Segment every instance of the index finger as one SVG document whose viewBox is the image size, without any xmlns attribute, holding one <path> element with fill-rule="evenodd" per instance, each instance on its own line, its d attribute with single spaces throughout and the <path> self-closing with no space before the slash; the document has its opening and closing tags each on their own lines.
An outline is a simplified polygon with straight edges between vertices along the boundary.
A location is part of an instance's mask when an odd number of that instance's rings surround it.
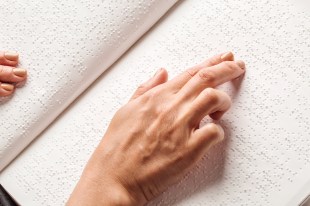
<svg viewBox="0 0 310 206">
<path fill-rule="evenodd" d="M 187 98 L 190 97 L 195 97 L 202 91 L 206 88 L 211 87 L 215 87 L 224 83 L 232 80 L 238 77 L 244 73 L 245 71 L 245 64 L 243 61 L 239 60 L 237 61 L 226 61 L 216 65 L 209 67 L 207 67 L 201 70 L 192 78 L 186 83 L 180 91 L 181 94 L 186 96 Z"/>
<path fill-rule="evenodd" d="M 228 52 L 224 53 L 218 54 L 214 56 L 195 66 L 188 69 L 179 75 L 168 82 L 168 86 L 169 85 L 173 88 L 178 91 L 181 88 L 198 72 L 202 69 L 206 67 L 210 67 L 218 64 L 224 61 L 232 61 L 234 60 L 234 56 L 232 52 Z"/>
</svg>

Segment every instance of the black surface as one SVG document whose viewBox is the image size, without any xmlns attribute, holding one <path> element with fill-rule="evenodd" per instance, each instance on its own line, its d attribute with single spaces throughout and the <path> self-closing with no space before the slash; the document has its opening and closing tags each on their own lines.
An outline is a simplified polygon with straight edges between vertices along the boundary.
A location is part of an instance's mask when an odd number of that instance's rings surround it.
<svg viewBox="0 0 310 206">
<path fill-rule="evenodd" d="M 0 206 L 21 206 L 12 198 L 14 197 L 11 197 L 9 193 L 5 190 L 1 184 L 0 185 Z"/>
</svg>

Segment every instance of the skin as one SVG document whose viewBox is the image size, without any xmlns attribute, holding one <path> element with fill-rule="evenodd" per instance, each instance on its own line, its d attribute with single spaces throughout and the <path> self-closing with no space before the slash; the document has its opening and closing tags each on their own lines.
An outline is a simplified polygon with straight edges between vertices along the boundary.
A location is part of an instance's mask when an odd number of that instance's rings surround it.
<svg viewBox="0 0 310 206">
<path fill-rule="evenodd" d="M 13 94 L 14 91 L 17 85 L 26 80 L 27 76 L 27 72 L 26 69 L 16 67 L 18 63 L 19 56 L 18 53 L 10 51 L 0 51 L 0 97 L 8 96 L 12 94 Z"/>
<path fill-rule="evenodd" d="M 104 136 L 86 166 L 80 179 L 66 205 L 68 206 L 119 205 L 143 205 L 160 194 L 183 177 L 186 172 L 195 165 L 198 160 L 208 151 L 211 146 L 224 139 L 224 131 L 220 126 L 214 123 L 209 123 L 199 128 L 199 124 L 204 117 L 208 115 L 214 119 L 220 119 L 232 104 L 228 94 L 213 88 L 238 77 L 245 72 L 245 65 L 243 61 L 234 61 L 233 53 L 229 53 L 216 55 L 202 63 L 191 68 L 169 81 L 167 71 L 163 69 L 159 70 L 153 77 L 138 88 L 128 103 L 118 110 L 112 120 Z"/>
</svg>

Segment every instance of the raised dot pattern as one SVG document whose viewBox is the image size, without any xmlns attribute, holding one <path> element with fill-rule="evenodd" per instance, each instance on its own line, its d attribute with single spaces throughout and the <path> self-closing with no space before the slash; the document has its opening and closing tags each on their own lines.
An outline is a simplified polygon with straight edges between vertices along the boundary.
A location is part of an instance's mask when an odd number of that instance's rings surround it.
<svg viewBox="0 0 310 206">
<path fill-rule="evenodd" d="M 44 1 L 40 2 L 34 1 L 12 1 L 9 6 L 0 7 L 0 17 L 3 21 L 0 30 L 0 49 L 5 50 L 14 50 L 19 52 L 21 57 L 21 67 L 28 68 L 29 76 L 27 83 L 23 88 L 17 90 L 13 97 L 0 99 L 0 115 L 3 120 L 0 124 L 0 171 L 7 164 L 42 131 L 86 88 L 121 55 L 174 4 L 176 0 L 162 1 L 146 1 L 136 0 L 124 2 L 118 1 L 105 1 L 101 0 L 91 1 Z"/>
<path fill-rule="evenodd" d="M 193 0 L 179 3 L 171 12 L 133 47 L 125 56 L 106 72 L 64 113 L 1 174 L 0 179 L 5 185 L 15 184 L 18 191 L 30 197 L 32 205 L 60 205 L 65 202 L 77 181 L 87 160 L 100 140 L 110 120 L 117 109 L 126 102 L 136 87 L 161 67 L 166 67 L 171 77 L 179 73 L 184 69 L 195 64 L 216 53 L 229 50 L 234 51 L 237 58 L 243 59 L 247 66 L 247 72 L 241 84 L 229 83 L 220 87 L 229 93 L 233 101 L 233 106 L 221 121 L 226 133 L 226 140 L 211 150 L 194 169 L 189 172 L 180 183 L 173 186 L 148 205 L 287 205 L 309 179 L 310 167 L 310 130 L 309 126 L 310 80 L 310 23 L 309 6 L 306 1 L 276 0 L 256 0 L 245 2 L 240 0 L 201 1 Z M 290 205 L 297 205 L 297 201 Z"/>
</svg>

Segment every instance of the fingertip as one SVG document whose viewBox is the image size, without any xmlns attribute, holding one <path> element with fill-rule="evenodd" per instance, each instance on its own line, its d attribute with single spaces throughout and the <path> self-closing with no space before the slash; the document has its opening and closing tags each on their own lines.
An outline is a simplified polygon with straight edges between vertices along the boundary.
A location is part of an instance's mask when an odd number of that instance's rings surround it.
<svg viewBox="0 0 310 206">
<path fill-rule="evenodd" d="M 166 70 L 167 69 L 161 68 L 160 68 L 150 80 L 150 84 L 152 84 L 153 86 L 153 84 L 157 85 L 163 83 L 165 83 L 168 79 L 168 74 Z"/>
<path fill-rule="evenodd" d="M 221 125 L 217 124 L 216 124 L 218 128 L 219 132 L 219 136 L 218 141 L 219 142 L 223 141 L 225 137 L 225 133 L 223 127 Z"/>
<path fill-rule="evenodd" d="M 228 52 L 227 52 L 221 55 L 221 57 L 220 57 L 222 61 L 234 61 L 234 54 L 230 51 Z"/>
<path fill-rule="evenodd" d="M 208 132 L 209 139 L 211 139 L 216 142 L 222 141 L 224 138 L 224 131 L 222 127 L 218 124 L 214 123 L 207 123 L 209 124 L 205 125 L 206 129 L 206 132 Z"/>
<path fill-rule="evenodd" d="M 19 57 L 19 54 L 17 52 L 13 51 L 8 51 L 4 52 L 4 55 L 7 60 L 13 61 L 17 61 Z"/>
<path fill-rule="evenodd" d="M 224 61 L 234 61 L 234 54 L 230 51 L 227 52 L 218 54 L 208 59 L 204 62 L 200 64 L 198 64 L 202 67 L 208 67 L 213 66 L 219 64 Z"/>
<path fill-rule="evenodd" d="M 0 55 L 1 64 L 9 66 L 16 66 L 18 64 L 19 54 L 17 52 L 11 51 L 4 51 L 6 52 L 1 52 Z"/>
<path fill-rule="evenodd" d="M 224 140 L 224 132 L 223 128 L 219 125 L 215 123 L 211 122 L 213 123 L 209 123 L 200 128 L 196 130 L 195 130 L 193 138 L 192 137 L 191 143 L 197 151 L 199 150 L 203 152 L 204 153 L 211 147 L 216 144 Z"/>
<path fill-rule="evenodd" d="M 161 68 L 160 71 L 160 75 L 165 82 L 168 80 L 168 73 L 166 69 L 165 68 Z"/>
<path fill-rule="evenodd" d="M 5 83 L 1 83 L 0 86 L 0 96 L 3 97 L 11 95 L 14 91 L 14 85 Z"/>
<path fill-rule="evenodd" d="M 157 86 L 166 82 L 167 82 L 168 76 L 168 75 L 167 71 L 163 68 L 161 68 L 148 80 L 142 84 L 140 85 L 131 98 L 130 101 L 137 98 L 138 97 L 142 95 L 153 88 Z"/>
<path fill-rule="evenodd" d="M 238 66 L 242 69 L 244 70 L 245 68 L 245 62 L 241 60 L 237 60 L 235 61 Z"/>
<path fill-rule="evenodd" d="M 13 68 L 13 71 L 14 75 L 15 75 L 19 77 L 25 78 L 27 75 L 27 70 L 23 68 Z"/>
<path fill-rule="evenodd" d="M 15 83 L 23 81 L 27 78 L 27 70 L 22 68 L 18 68 L 7 66 L 1 66 L 0 64 L 0 81 L 10 83 Z"/>
<path fill-rule="evenodd" d="M 1 88 L 7 91 L 13 91 L 14 89 L 14 85 L 5 83 L 1 83 Z"/>
<path fill-rule="evenodd" d="M 8 59 L 4 57 L 4 55 L 0 53 L 0 65 L 11 66 L 15 67 L 16 66 L 18 65 L 18 61 L 16 60 L 17 61 L 8 60 Z"/>
</svg>

